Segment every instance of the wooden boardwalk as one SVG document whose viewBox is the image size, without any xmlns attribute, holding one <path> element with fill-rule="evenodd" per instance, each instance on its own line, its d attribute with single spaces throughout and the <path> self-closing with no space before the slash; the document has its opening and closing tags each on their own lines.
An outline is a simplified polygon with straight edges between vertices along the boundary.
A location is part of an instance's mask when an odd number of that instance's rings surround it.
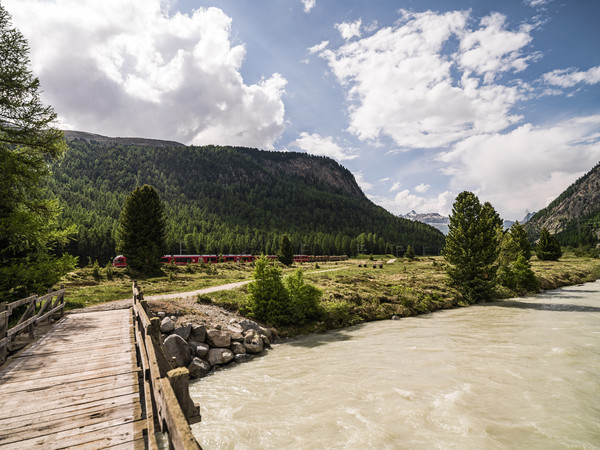
<svg viewBox="0 0 600 450">
<path fill-rule="evenodd" d="M 146 423 L 142 415 L 139 388 L 139 370 L 136 355 L 132 314 L 131 309 L 88 313 L 68 314 L 44 336 L 4 365 L 0 371 L 0 448 L 26 449 L 30 448 L 53 449 L 77 447 L 82 448 L 145 448 L 144 431 Z"/>
</svg>

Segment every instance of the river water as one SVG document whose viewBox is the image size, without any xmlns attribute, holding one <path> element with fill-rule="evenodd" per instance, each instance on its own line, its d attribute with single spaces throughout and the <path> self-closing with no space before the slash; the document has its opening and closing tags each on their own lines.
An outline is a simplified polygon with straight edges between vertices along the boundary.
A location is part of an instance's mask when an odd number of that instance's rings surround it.
<svg viewBox="0 0 600 450">
<path fill-rule="evenodd" d="M 193 426 L 193 432 L 204 449 L 343 449 L 450 448 L 471 449 L 494 448 L 600 448 L 600 281 L 548 292 L 532 297 L 479 305 L 394 321 L 380 321 L 322 335 L 314 335 L 277 345 L 265 356 L 194 382 L 190 390 L 195 401 L 201 403 L 202 421 Z"/>
</svg>

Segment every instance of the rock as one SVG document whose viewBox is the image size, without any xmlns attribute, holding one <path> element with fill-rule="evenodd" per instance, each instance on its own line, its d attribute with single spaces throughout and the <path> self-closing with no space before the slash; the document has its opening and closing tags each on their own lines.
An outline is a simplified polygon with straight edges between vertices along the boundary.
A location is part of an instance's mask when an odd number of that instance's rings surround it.
<svg viewBox="0 0 600 450">
<path fill-rule="evenodd" d="M 393 315 L 391 318 L 391 320 L 399 320 L 402 318 L 396 315 Z"/>
<path fill-rule="evenodd" d="M 254 355 L 245 353 L 247 354 L 236 354 L 235 357 L 235 362 L 238 363 L 243 363 L 249 361 L 254 358 Z"/>
<path fill-rule="evenodd" d="M 246 332 L 243 343 L 244 346 L 249 353 L 260 353 L 263 349 L 264 344 L 260 334 L 255 330 L 251 329 Z"/>
<path fill-rule="evenodd" d="M 187 367 L 190 363 L 192 359 L 190 349 L 187 342 L 180 336 L 175 334 L 172 334 L 166 338 L 163 344 L 169 355 L 175 358 L 175 362 L 178 367 Z"/>
<path fill-rule="evenodd" d="M 232 352 L 233 350 L 234 355 L 240 354 L 244 354 L 246 353 L 246 349 L 243 343 L 239 342 L 232 342 L 231 346 Z"/>
<path fill-rule="evenodd" d="M 232 325 L 231 324 L 228 326 L 228 330 L 231 336 L 231 340 L 234 341 L 238 342 L 242 342 L 244 337 L 243 334 L 243 330 L 238 324 Z"/>
<path fill-rule="evenodd" d="M 231 343 L 231 337 L 229 333 L 223 331 L 217 330 L 208 330 L 206 337 L 207 342 L 211 347 L 222 348 L 226 348 L 230 347 Z"/>
<path fill-rule="evenodd" d="M 261 333 L 261 340 L 262 338 L 264 348 L 271 348 L 271 342 L 269 338 L 265 335 L 262 335 Z"/>
<path fill-rule="evenodd" d="M 260 326 L 258 331 L 262 334 L 268 337 L 269 341 L 272 341 L 272 332 L 268 329 Z"/>
<path fill-rule="evenodd" d="M 188 340 L 189 337 L 192 329 L 192 324 L 188 324 L 177 328 L 173 330 L 173 333 L 178 335 L 182 337 L 184 340 Z"/>
<path fill-rule="evenodd" d="M 224 348 L 212 348 L 208 353 L 208 362 L 212 365 L 219 365 L 226 364 L 230 362 L 234 359 L 234 355 L 232 351 L 228 349 Z"/>
<path fill-rule="evenodd" d="M 174 323 L 172 319 L 168 317 L 165 317 L 161 322 L 160 329 L 161 333 L 171 333 L 174 329 Z"/>
<path fill-rule="evenodd" d="M 190 335 L 190 340 L 192 340 L 199 343 L 205 342 L 206 336 L 206 329 L 204 325 L 193 325 L 192 328 Z"/>
<path fill-rule="evenodd" d="M 192 378 L 200 378 L 206 375 L 210 371 L 211 367 L 209 362 L 205 361 L 198 357 L 195 357 L 192 361 L 188 367 L 189 375 Z"/>
<path fill-rule="evenodd" d="M 192 350 L 192 354 L 200 358 L 205 359 L 210 349 L 209 345 L 203 343 L 189 342 L 189 345 Z"/>
<path fill-rule="evenodd" d="M 166 312 L 162 311 L 158 312 L 157 312 L 156 316 L 160 319 L 162 320 L 163 319 L 166 317 Z"/>
<path fill-rule="evenodd" d="M 255 322 L 251 320 L 247 319 L 242 319 L 244 320 L 239 321 L 239 324 L 243 330 L 245 332 L 251 329 L 253 329 L 260 332 L 260 326 Z"/>
</svg>

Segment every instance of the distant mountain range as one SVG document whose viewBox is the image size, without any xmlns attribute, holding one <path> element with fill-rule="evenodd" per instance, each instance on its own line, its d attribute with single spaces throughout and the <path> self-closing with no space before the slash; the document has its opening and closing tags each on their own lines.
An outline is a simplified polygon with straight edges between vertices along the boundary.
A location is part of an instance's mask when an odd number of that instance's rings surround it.
<svg viewBox="0 0 600 450">
<path fill-rule="evenodd" d="M 591 170 L 572 184 L 547 207 L 534 214 L 525 226 L 532 238 L 536 238 L 543 226 L 556 236 L 561 245 L 577 246 L 582 245 L 596 245 L 600 236 L 600 162 Z"/>
</svg>

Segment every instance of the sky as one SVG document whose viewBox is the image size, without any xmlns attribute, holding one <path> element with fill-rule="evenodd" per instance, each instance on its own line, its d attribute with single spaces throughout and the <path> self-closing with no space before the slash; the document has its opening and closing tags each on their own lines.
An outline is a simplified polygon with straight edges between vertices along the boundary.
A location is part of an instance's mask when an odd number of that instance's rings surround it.
<svg viewBox="0 0 600 450">
<path fill-rule="evenodd" d="M 544 207 L 600 160 L 600 0 L 277 0 L 0 0 L 30 44 L 31 69 L 41 82 L 42 100 L 58 113 L 60 127 L 111 136 L 164 139 L 197 145 L 232 145 L 329 156 L 350 170 L 369 199 L 395 214 L 436 212 L 450 214 L 455 197 L 465 189 L 476 193 L 482 202 L 489 201 L 504 219 L 517 220 Z"/>
</svg>

